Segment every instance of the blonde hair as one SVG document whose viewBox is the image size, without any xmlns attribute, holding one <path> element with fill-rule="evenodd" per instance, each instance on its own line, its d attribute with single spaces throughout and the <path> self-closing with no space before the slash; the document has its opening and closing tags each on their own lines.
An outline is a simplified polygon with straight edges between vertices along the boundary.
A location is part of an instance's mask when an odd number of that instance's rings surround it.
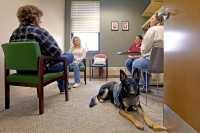
<svg viewBox="0 0 200 133">
<path fill-rule="evenodd" d="M 18 19 L 20 23 L 24 23 L 26 24 L 33 23 L 33 22 L 36 18 L 37 17 L 42 17 L 43 15 L 43 11 L 37 7 L 32 5 L 25 5 L 27 6 L 23 6 L 18 9 L 17 14 Z"/>
<path fill-rule="evenodd" d="M 75 48 L 80 48 L 81 46 L 81 41 L 79 37 L 78 36 L 74 36 L 72 39 L 72 47 Z M 74 43 L 74 39 L 78 39 L 80 43 L 77 47 Z"/>
</svg>

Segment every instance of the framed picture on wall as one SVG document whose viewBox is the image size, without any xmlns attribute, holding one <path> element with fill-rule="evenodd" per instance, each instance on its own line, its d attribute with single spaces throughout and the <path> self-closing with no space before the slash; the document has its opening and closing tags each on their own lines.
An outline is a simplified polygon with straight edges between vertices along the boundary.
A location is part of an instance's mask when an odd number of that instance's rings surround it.
<svg viewBox="0 0 200 133">
<path fill-rule="evenodd" d="M 119 27 L 118 21 L 111 21 L 111 31 L 118 31 L 118 27 Z"/>
<path fill-rule="evenodd" d="M 129 22 L 127 21 L 122 21 L 122 31 L 129 31 Z"/>
</svg>

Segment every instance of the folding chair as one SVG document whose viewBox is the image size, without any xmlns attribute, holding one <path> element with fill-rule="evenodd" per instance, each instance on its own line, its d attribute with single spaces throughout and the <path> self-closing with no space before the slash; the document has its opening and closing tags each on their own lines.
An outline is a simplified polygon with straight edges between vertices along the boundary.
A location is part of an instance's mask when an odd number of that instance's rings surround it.
<svg viewBox="0 0 200 133">
<path fill-rule="evenodd" d="M 90 58 L 89 60 L 90 70 L 89 69 L 90 73 L 90 82 L 92 77 L 93 79 L 93 67 L 99 68 L 103 67 L 101 68 L 105 67 L 106 69 L 106 76 L 105 74 L 106 78 L 106 82 L 107 81 L 108 75 L 108 59 L 110 58 L 106 58 L 105 64 L 94 64 L 94 58 Z M 92 70 L 92 75 L 91 73 Z"/>
<path fill-rule="evenodd" d="M 147 69 L 141 69 L 141 71 L 146 73 L 146 78 L 145 76 L 146 80 L 146 104 L 144 105 L 147 105 L 147 73 L 150 73 L 148 74 L 152 73 L 157 74 L 157 94 L 158 92 L 158 74 L 163 73 L 164 73 L 164 49 L 160 47 L 153 47 L 152 50 L 150 58 L 150 62 Z"/>
</svg>

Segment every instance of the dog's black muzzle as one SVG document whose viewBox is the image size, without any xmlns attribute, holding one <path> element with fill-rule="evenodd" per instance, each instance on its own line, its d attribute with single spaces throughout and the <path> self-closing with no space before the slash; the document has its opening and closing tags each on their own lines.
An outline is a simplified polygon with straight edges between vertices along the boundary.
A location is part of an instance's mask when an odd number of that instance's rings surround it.
<svg viewBox="0 0 200 133">
<path fill-rule="evenodd" d="M 131 88 L 129 92 L 129 97 L 135 97 L 137 95 L 137 91 L 132 88 Z"/>
</svg>

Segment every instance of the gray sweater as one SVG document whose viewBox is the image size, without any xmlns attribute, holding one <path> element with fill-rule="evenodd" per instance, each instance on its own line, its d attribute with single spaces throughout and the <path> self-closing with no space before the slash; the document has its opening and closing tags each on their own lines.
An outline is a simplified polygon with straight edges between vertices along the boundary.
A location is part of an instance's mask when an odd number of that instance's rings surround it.
<svg viewBox="0 0 200 133">
<path fill-rule="evenodd" d="M 164 45 L 164 26 L 154 26 L 150 28 L 149 28 L 144 37 L 142 42 L 141 49 L 141 53 L 142 57 L 147 57 L 145 58 L 150 59 L 151 52 L 153 47 L 163 47 Z"/>
<path fill-rule="evenodd" d="M 74 60 L 75 59 L 78 61 L 82 61 L 86 56 L 86 48 L 82 46 L 79 48 L 70 47 L 69 52 L 72 52 L 74 56 Z"/>
</svg>

